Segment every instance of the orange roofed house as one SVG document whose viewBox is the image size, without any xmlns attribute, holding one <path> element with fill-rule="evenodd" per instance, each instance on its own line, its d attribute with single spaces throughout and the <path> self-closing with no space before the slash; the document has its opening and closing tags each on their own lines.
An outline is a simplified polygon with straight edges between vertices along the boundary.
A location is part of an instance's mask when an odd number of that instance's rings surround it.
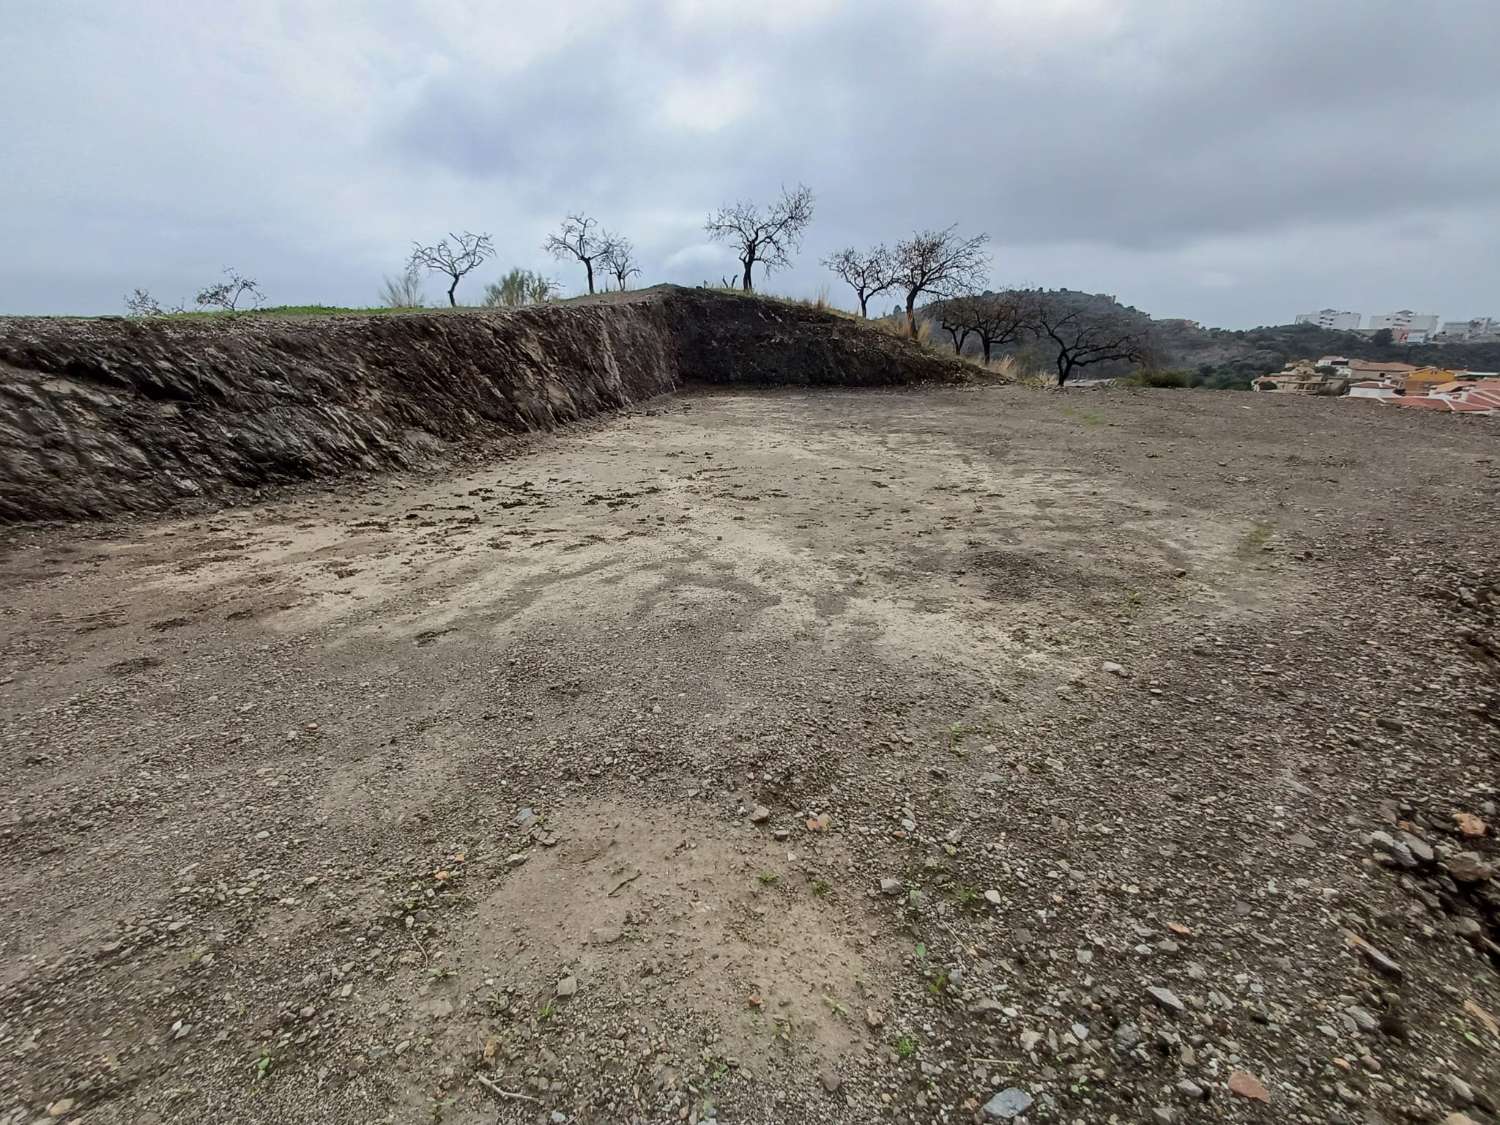
<svg viewBox="0 0 1500 1125">
<path fill-rule="evenodd" d="M 1387 398 L 1383 400 L 1397 406 L 1449 413 L 1458 413 L 1487 416 L 1500 414 L 1500 378 L 1491 377 L 1476 379 L 1449 379 L 1443 382 L 1434 382 L 1429 378 L 1418 379 L 1415 385 L 1409 383 L 1407 394 Z M 1437 372 L 1432 369 L 1425 369 L 1417 374 L 1425 375 L 1429 373 L 1453 375 L 1453 372 Z M 1415 387 L 1423 388 L 1421 392 L 1415 391 Z"/>
<path fill-rule="evenodd" d="M 1404 377 L 1404 395 L 1409 396 L 1425 396 L 1438 386 L 1457 382 L 1457 373 L 1451 370 L 1428 367 L 1411 369 Z"/>
</svg>

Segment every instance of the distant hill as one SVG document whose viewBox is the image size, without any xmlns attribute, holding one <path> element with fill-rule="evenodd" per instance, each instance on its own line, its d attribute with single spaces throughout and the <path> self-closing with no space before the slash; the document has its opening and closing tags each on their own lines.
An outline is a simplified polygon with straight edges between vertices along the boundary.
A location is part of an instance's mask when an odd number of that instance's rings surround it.
<svg viewBox="0 0 1500 1125">
<path fill-rule="evenodd" d="M 1467 343 L 1410 345 L 1379 345 L 1359 333 L 1324 329 L 1311 324 L 1268 326 L 1245 330 L 1202 329 L 1171 321 L 1153 322 L 1153 336 L 1168 365 L 1199 376 L 1216 385 L 1232 385 L 1279 369 L 1292 359 L 1337 355 L 1386 362 L 1403 362 L 1420 366 L 1491 371 L 1500 370 L 1500 343 Z"/>
<path fill-rule="evenodd" d="M 1100 312 L 1138 320 L 1149 328 L 1159 368 L 1186 372 L 1193 384 L 1223 388 L 1248 388 L 1250 379 L 1281 369 L 1288 361 L 1330 355 L 1458 369 L 1500 371 L 1500 342 L 1408 345 L 1378 345 L 1360 333 L 1331 330 L 1308 324 L 1267 326 L 1244 330 L 1204 328 L 1185 320 L 1166 318 L 1159 320 L 1108 295 L 1058 289 L 1071 301 L 1096 306 Z M 997 350 L 1020 357 L 1039 370 L 1051 369 L 1051 356 L 1032 342 Z M 932 339 L 937 343 L 947 342 L 948 336 L 938 328 L 944 302 L 938 301 L 926 305 L 920 312 L 932 321 Z M 978 353 L 972 340 L 965 352 Z"/>
</svg>

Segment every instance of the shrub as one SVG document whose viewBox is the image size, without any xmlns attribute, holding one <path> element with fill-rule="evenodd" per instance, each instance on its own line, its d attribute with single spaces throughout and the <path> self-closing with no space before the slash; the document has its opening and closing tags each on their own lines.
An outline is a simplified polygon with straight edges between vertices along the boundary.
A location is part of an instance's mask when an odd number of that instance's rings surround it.
<svg viewBox="0 0 1500 1125">
<path fill-rule="evenodd" d="M 555 295 L 556 285 L 552 280 L 532 271 L 517 267 L 504 274 L 499 282 L 487 285 L 481 302 L 484 306 L 513 308 L 548 301 Z"/>
<path fill-rule="evenodd" d="M 384 277 L 380 295 L 380 304 L 385 307 L 394 308 L 421 308 L 425 303 L 425 296 L 421 283 L 420 274 L 416 269 L 409 266 L 399 278 Z"/>
<path fill-rule="evenodd" d="M 135 288 L 133 293 L 125 298 L 125 304 L 127 311 L 127 315 L 138 317 L 154 317 L 166 315 L 166 311 L 149 291 L 141 288 Z"/>
<path fill-rule="evenodd" d="M 240 301 L 248 301 L 251 308 L 260 305 L 263 299 L 263 295 L 256 281 L 240 274 L 232 266 L 224 269 L 225 280 L 206 286 L 198 292 L 194 299 L 199 308 L 208 311 L 233 312 L 240 311 Z"/>
</svg>

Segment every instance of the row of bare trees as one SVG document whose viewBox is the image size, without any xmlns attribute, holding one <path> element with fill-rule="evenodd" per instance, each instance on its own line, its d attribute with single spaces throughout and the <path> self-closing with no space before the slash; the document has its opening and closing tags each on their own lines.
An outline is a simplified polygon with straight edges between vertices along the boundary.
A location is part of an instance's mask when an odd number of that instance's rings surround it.
<svg viewBox="0 0 1500 1125">
<path fill-rule="evenodd" d="M 596 293 L 596 273 L 612 279 L 619 290 L 627 289 L 630 279 L 641 274 L 631 239 L 603 230 L 597 219 L 582 213 L 568 214 L 556 233 L 549 235 L 541 248 L 559 260 L 572 259 L 584 265 L 588 292 Z M 420 300 L 420 275 L 423 270 L 438 273 L 448 279 L 447 295 L 451 306 L 456 307 L 456 289 L 463 278 L 496 254 L 490 233 L 452 232 L 433 244 L 414 243 L 404 276 L 400 279 L 387 279 L 383 298 L 389 303 L 399 300 Z M 526 271 L 514 270 L 486 292 L 492 303 L 514 304 L 549 299 L 555 287 L 546 279 Z"/>
<path fill-rule="evenodd" d="M 956 354 L 961 355 L 970 336 L 977 338 L 984 364 L 991 363 L 994 348 L 1019 341 L 1029 329 L 1031 322 L 1026 304 L 1017 294 L 973 294 L 949 299 L 940 305 L 939 326 L 950 334 Z"/>
<path fill-rule="evenodd" d="M 1013 290 L 1000 293 L 966 294 L 937 302 L 934 319 L 949 335 L 956 354 L 962 355 L 970 337 L 976 340 L 984 362 L 990 363 L 995 347 L 1032 342 L 1052 352 L 1059 387 L 1064 385 L 1079 369 L 1105 363 L 1148 364 L 1153 358 L 1146 320 L 1121 309 L 1102 305 L 1101 299 L 1065 291 Z"/>
<path fill-rule="evenodd" d="M 1141 321 L 1073 294 L 1032 290 L 994 294 L 984 290 L 990 267 L 986 234 L 964 237 L 953 227 L 917 232 L 891 249 L 882 244 L 866 250 L 846 246 L 823 261 L 826 266 L 853 289 L 863 317 L 869 317 L 869 302 L 882 292 L 895 291 L 903 295 L 906 330 L 913 339 L 918 336 L 917 301 L 925 295 L 935 302 L 938 325 L 949 333 L 956 354 L 961 354 L 972 337 L 986 365 L 992 360 L 994 349 L 1026 340 L 1047 345 L 1052 352 L 1060 387 L 1081 368 L 1108 362 L 1144 363 L 1149 357 L 1149 340 Z"/>
<path fill-rule="evenodd" d="M 602 274 L 613 279 L 617 288 L 622 291 L 628 287 L 629 279 L 641 273 L 632 243 L 628 238 L 604 230 L 596 219 L 581 212 L 568 215 L 556 233 L 549 235 L 542 247 L 557 260 L 574 259 L 584 266 L 589 294 L 595 293 L 596 262 Z"/>
<path fill-rule="evenodd" d="M 986 365 L 996 349 L 1026 340 L 1048 343 L 1054 351 L 1059 386 L 1081 368 L 1107 362 L 1145 362 L 1149 344 L 1140 321 L 1067 293 L 1024 290 L 993 294 L 984 289 L 990 270 L 987 233 L 964 237 L 952 226 L 941 230 L 920 230 L 888 249 L 883 243 L 866 250 L 847 246 L 826 258 L 823 263 L 854 290 L 861 316 L 868 318 L 870 300 L 893 289 L 903 296 L 906 332 L 918 337 L 917 301 L 926 295 L 932 302 L 930 314 L 950 336 L 957 355 L 973 338 Z M 815 200 L 811 189 L 799 183 L 765 206 L 743 201 L 719 208 L 704 224 L 709 236 L 730 245 L 743 268 L 735 280 L 745 292 L 752 292 L 757 265 L 765 273 L 788 267 L 812 218 Z M 421 305 L 421 272 L 436 272 L 447 278 L 449 305 L 456 307 L 456 290 L 462 279 L 496 254 L 491 234 L 453 231 L 433 244 L 414 243 L 404 275 L 385 281 L 381 300 L 395 308 Z M 606 230 L 595 217 L 578 211 L 567 216 L 541 247 L 558 260 L 572 259 L 584 267 L 588 293 L 595 293 L 598 276 L 622 291 L 640 271 L 630 239 Z M 486 288 L 484 303 L 508 307 L 550 300 L 556 293 L 555 281 L 519 267 Z M 245 300 L 259 304 L 259 286 L 231 269 L 223 281 L 207 287 L 194 299 L 199 307 L 235 310 Z M 147 292 L 138 289 L 125 303 L 138 316 L 166 311 Z"/>
<path fill-rule="evenodd" d="M 825 259 L 824 264 L 855 290 L 862 316 L 868 317 L 868 302 L 880 293 L 893 290 L 903 294 L 907 330 L 914 339 L 917 335 L 916 302 L 924 295 L 935 298 L 956 296 L 980 289 L 987 277 L 990 261 L 985 249 L 989 237 L 983 233 L 967 238 L 958 234 L 956 226 L 940 230 L 923 230 L 897 243 L 893 251 L 882 244 L 866 251 L 848 246 Z"/>
<path fill-rule="evenodd" d="M 241 274 L 232 267 L 225 267 L 223 280 L 205 286 L 194 296 L 194 304 L 200 311 L 233 312 L 257 307 L 263 302 L 263 294 L 257 282 Z M 137 288 L 123 300 L 130 316 L 150 317 L 184 313 L 188 310 L 182 302 L 165 307 L 147 289 Z"/>
<path fill-rule="evenodd" d="M 788 266 L 813 215 L 814 195 L 804 184 L 793 189 L 783 188 L 780 197 L 766 207 L 743 201 L 722 207 L 709 216 L 704 228 L 711 238 L 730 245 L 743 268 L 736 280 L 746 293 L 752 291 L 756 265 L 765 273 Z M 558 260 L 572 260 L 584 266 L 587 291 L 594 294 L 601 276 L 623 291 L 641 271 L 631 239 L 606 230 L 595 217 L 578 211 L 567 215 L 556 232 L 548 236 L 541 248 Z M 449 280 L 447 294 L 451 305 L 456 306 L 456 289 L 461 279 L 495 254 L 491 235 L 455 231 L 433 245 L 415 243 L 403 279 L 386 279 L 386 301 L 398 299 L 421 287 L 414 281 L 423 270 L 439 273 Z"/>
</svg>

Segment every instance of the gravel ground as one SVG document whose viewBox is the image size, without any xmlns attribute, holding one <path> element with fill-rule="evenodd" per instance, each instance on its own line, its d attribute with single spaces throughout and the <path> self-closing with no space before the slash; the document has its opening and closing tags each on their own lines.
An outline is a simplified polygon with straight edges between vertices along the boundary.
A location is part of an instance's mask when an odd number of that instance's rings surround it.
<svg viewBox="0 0 1500 1125">
<path fill-rule="evenodd" d="M 1500 1120 L 1500 841 L 1500 636 L 1500 429 L 1491 421 L 1390 412 L 1371 404 L 1236 394 L 988 389 L 683 394 L 443 475 L 358 479 L 202 516 L 126 524 L 10 529 L 0 543 L 0 847 L 0 1122 L 119 1122 L 1370 1122 Z"/>
</svg>

